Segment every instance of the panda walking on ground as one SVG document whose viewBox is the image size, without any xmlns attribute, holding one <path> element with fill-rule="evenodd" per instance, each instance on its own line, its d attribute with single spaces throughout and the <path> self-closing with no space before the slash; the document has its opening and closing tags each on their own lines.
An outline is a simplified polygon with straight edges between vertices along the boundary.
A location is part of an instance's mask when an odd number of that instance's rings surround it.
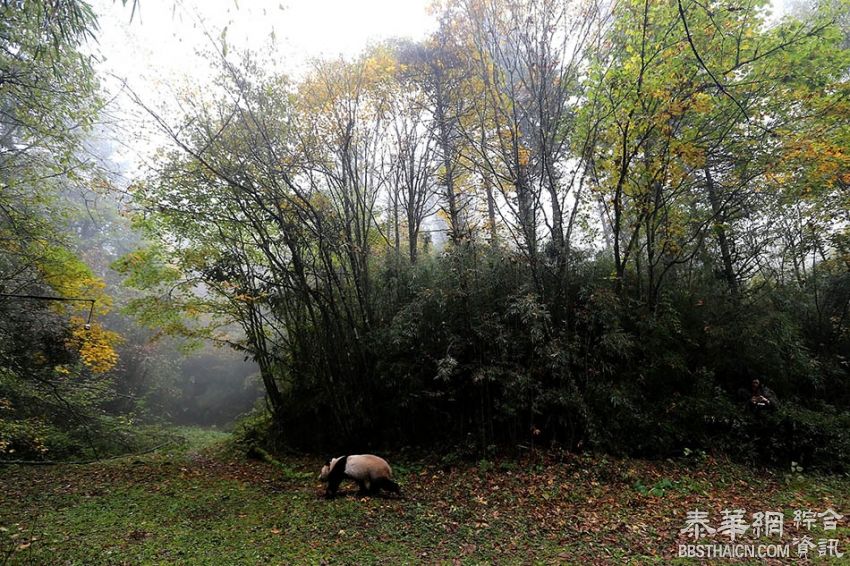
<svg viewBox="0 0 850 566">
<path fill-rule="evenodd" d="M 346 478 L 357 482 L 360 488 L 359 495 L 373 494 L 382 489 L 400 495 L 400 486 L 392 480 L 392 470 L 386 460 L 374 455 L 366 454 L 364 455 L 349 455 L 331 459 L 323 467 L 319 477 L 320 481 L 328 483 L 326 497 L 333 497 L 336 493 L 341 482 Z"/>
</svg>

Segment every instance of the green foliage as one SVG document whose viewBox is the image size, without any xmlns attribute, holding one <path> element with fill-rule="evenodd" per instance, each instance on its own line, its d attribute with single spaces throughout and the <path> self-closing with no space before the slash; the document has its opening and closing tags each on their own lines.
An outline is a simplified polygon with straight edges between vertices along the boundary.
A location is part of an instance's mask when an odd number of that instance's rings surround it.
<svg viewBox="0 0 850 566">
<path fill-rule="evenodd" d="M 656 482 L 653 486 L 649 487 L 645 486 L 642 482 L 638 480 L 633 487 L 637 492 L 644 496 L 648 495 L 656 497 L 662 497 L 665 495 L 666 491 L 672 489 L 674 486 L 673 482 L 667 478 L 663 478 Z"/>
<path fill-rule="evenodd" d="M 0 9 L 0 40 L 3 48 L 0 52 L 0 99 L 4 108 L 2 130 L 4 144 L 12 137 L 24 142 L 36 142 L 36 148 L 50 148 L 56 161 L 40 161 L 41 166 L 50 164 L 60 170 L 69 167 L 75 160 L 73 153 L 78 134 L 75 127 L 89 128 L 96 112 L 93 104 L 96 85 L 90 60 L 76 49 L 86 40 L 94 37 L 97 26 L 94 14 L 90 6 L 84 2 L 76 1 L 57 3 L 35 1 L 23 3 L 4 2 Z"/>
<path fill-rule="evenodd" d="M 83 44 L 94 39 L 98 26 L 92 9 L 85 1 L 52 1 L 0 2 L 0 292 L 6 294 L 0 305 L 0 458 L 53 459 L 71 456 L 90 458 L 139 446 L 131 433 L 132 417 L 118 417 L 108 409 L 116 401 L 115 370 L 119 360 L 115 348 L 122 342 L 119 335 L 88 315 L 105 316 L 113 303 L 104 280 L 95 273 L 79 242 L 85 235 L 74 232 L 81 207 L 71 196 L 104 188 L 107 183 L 82 148 L 91 132 L 102 103 L 91 59 Z M 43 302 L 20 295 L 94 300 L 94 306 L 87 302 Z"/>
<path fill-rule="evenodd" d="M 0 460 L 41 460 L 60 461 L 64 459 L 86 460 L 103 458 L 119 453 L 141 451 L 161 442 L 166 433 L 155 427 L 142 427 L 138 419 L 131 416 L 113 414 L 103 409 L 114 399 L 112 386 L 106 378 L 86 378 L 80 375 L 70 374 L 64 382 L 49 384 L 21 378 L 7 371 L 0 373 L 0 398 L 3 402 L 0 412 Z"/>
<path fill-rule="evenodd" d="M 262 450 L 266 452 L 279 453 L 285 447 L 280 436 L 280 428 L 268 410 L 264 407 L 256 407 L 255 409 L 245 414 L 235 422 L 233 430 L 233 440 L 234 444 L 242 454 L 255 455 L 255 450 Z"/>
</svg>

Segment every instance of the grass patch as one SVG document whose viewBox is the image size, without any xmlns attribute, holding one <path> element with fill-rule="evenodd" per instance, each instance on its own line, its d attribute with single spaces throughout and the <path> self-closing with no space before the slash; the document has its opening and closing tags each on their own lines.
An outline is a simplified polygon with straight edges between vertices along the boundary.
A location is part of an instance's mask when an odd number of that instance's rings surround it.
<svg viewBox="0 0 850 566">
<path fill-rule="evenodd" d="M 801 506 L 823 512 L 829 505 L 843 514 L 850 512 L 850 479 L 797 474 L 790 484 L 782 474 L 744 468 L 723 462 L 646 461 L 574 456 L 563 462 L 478 463 L 450 468 L 418 462 L 394 462 L 405 497 L 401 499 L 375 497 L 356 498 L 354 484 L 343 484 L 344 496 L 328 501 L 321 497 L 324 488 L 315 478 L 322 463 L 319 458 L 272 458 L 272 463 L 244 459 L 226 448 L 225 433 L 181 428 L 182 441 L 155 453 L 85 466 L 8 467 L 0 478 L 0 551 L 13 564 L 218 564 L 289 563 L 374 564 L 382 562 L 541 563 L 689 563 L 675 558 L 687 510 L 706 509 L 718 520 L 723 509 L 736 506 L 751 512 L 782 509 L 787 519 L 786 543 L 797 534 L 791 527 L 793 511 Z M 848 552 L 848 523 L 833 533 Z"/>
</svg>

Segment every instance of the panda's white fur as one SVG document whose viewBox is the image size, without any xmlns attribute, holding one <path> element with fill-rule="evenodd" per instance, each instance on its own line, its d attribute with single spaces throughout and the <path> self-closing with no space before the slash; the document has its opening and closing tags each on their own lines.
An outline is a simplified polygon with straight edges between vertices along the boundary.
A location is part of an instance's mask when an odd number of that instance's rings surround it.
<svg viewBox="0 0 850 566">
<path fill-rule="evenodd" d="M 329 482 L 327 494 L 331 497 L 335 493 L 341 481 L 346 478 L 351 479 L 358 483 L 362 492 L 371 492 L 382 488 L 399 494 L 399 487 L 392 479 L 392 469 L 384 459 L 370 454 L 350 455 L 333 458 L 321 469 L 319 480 Z M 340 470 L 338 466 L 345 466 Z"/>
</svg>

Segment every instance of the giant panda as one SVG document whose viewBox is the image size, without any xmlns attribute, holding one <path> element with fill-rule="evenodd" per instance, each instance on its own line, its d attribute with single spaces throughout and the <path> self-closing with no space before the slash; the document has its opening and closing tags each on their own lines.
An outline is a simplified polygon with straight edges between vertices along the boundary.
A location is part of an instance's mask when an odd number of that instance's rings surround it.
<svg viewBox="0 0 850 566">
<path fill-rule="evenodd" d="M 400 486 L 392 480 L 392 469 L 384 459 L 374 455 L 365 454 L 363 455 L 349 455 L 331 459 L 323 466 L 318 480 L 328 483 L 326 497 L 330 498 L 335 495 L 341 482 L 346 478 L 354 480 L 360 487 L 359 496 L 371 493 L 376 493 L 381 489 L 400 495 Z"/>
</svg>

